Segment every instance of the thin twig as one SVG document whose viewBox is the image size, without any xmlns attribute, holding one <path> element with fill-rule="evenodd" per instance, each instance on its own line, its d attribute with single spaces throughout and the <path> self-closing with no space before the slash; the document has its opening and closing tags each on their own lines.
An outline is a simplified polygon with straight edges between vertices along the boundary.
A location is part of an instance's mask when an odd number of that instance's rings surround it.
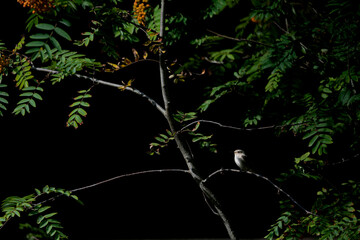
<svg viewBox="0 0 360 240">
<path fill-rule="evenodd" d="M 85 190 L 99 186 L 116 180 L 127 177 L 142 175 L 146 174 L 157 173 L 179 172 L 186 173 L 191 173 L 187 170 L 179 169 L 159 169 L 157 170 L 148 170 L 131 173 L 124 174 L 108 179 L 88 185 L 70 190 L 71 193 L 73 193 Z M 36 203 L 35 206 L 38 205 L 43 204 L 50 201 L 54 201 L 57 198 L 63 196 L 63 194 L 59 194 L 40 202 Z M 40 196 L 35 196 L 37 197 L 41 196 L 39 195 Z"/>
<path fill-rule="evenodd" d="M 159 169 L 157 170 L 148 170 L 136 172 L 132 173 L 124 174 L 108 179 L 102 181 L 89 185 L 85 186 L 70 190 L 72 193 L 85 190 L 91 188 L 96 187 L 103 184 L 111 182 L 115 180 L 127 177 L 142 175 L 147 174 L 157 173 L 161 173 L 176 172 L 189 173 L 189 171 L 188 170 L 180 169 Z"/>
<path fill-rule="evenodd" d="M 213 214 L 219 216 L 219 214 L 209 202 L 207 199 L 209 198 L 206 196 L 204 191 L 202 191 L 202 193 L 205 203 L 206 203 Z"/>
<path fill-rule="evenodd" d="M 244 171 L 236 169 L 220 169 L 212 173 L 204 180 L 203 181 L 204 183 L 210 179 L 211 178 L 218 174 L 220 174 L 224 172 L 245 173 L 251 175 L 253 175 L 264 180 L 268 182 L 280 192 L 282 193 L 288 198 L 308 215 L 317 215 L 313 213 L 305 208 L 300 204 L 290 195 L 277 185 L 268 178 L 264 176 L 254 172 L 250 171 Z"/>
<path fill-rule="evenodd" d="M 282 31 L 287 34 L 289 34 L 289 32 L 280 26 L 277 22 L 273 21 L 274 24 Z"/>
<path fill-rule="evenodd" d="M 248 128 L 238 127 L 227 125 L 222 124 L 218 122 L 210 120 L 200 119 L 202 120 L 196 120 L 188 124 L 182 128 L 177 132 L 182 132 L 184 131 L 193 125 L 197 124 L 198 123 L 207 123 L 211 124 L 216 125 L 222 128 L 226 128 L 241 131 L 248 131 L 261 130 L 277 128 L 292 127 L 290 126 L 304 125 L 308 123 L 308 121 L 303 122 L 299 123 L 290 124 L 278 125 L 273 125 L 260 127 Z"/>
<path fill-rule="evenodd" d="M 217 36 L 227 39 L 239 42 L 247 42 L 256 44 L 268 47 L 274 47 L 271 45 L 266 43 L 260 42 L 254 40 L 242 38 L 236 38 L 221 34 L 218 33 L 211 30 L 207 29 L 207 31 Z"/>
<path fill-rule="evenodd" d="M 326 165 L 329 166 L 334 166 L 348 162 L 355 159 L 356 158 L 360 156 L 360 153 L 359 153 L 355 154 L 355 155 L 351 157 L 346 159 L 342 158 L 341 161 L 336 162 Z"/>
<path fill-rule="evenodd" d="M 104 85 L 112 87 L 124 89 L 128 91 L 130 91 L 146 99 L 155 107 L 165 116 L 165 109 L 159 105 L 156 101 L 144 93 L 137 89 L 132 87 L 121 85 L 123 84 L 118 84 L 98 79 L 94 77 L 91 77 L 79 74 L 74 74 L 74 76 L 88 80 L 89 80 L 95 83 Z M 47 69 L 45 68 L 41 68 L 33 66 L 32 69 L 37 71 L 50 73 L 51 74 L 55 74 L 59 73 L 59 71 Z"/>
</svg>

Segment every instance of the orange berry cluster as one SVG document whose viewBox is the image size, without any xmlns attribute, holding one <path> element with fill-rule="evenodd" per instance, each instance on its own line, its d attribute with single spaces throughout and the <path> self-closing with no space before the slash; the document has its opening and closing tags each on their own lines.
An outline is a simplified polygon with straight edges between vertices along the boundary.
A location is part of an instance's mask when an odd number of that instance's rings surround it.
<svg viewBox="0 0 360 240">
<path fill-rule="evenodd" d="M 52 2 L 54 1 L 52 0 L 17 0 L 18 4 L 19 3 L 25 7 L 29 7 L 33 9 L 32 13 L 40 13 L 50 11 L 50 9 L 55 7 Z"/>
<path fill-rule="evenodd" d="M 5 67 L 6 68 L 9 64 L 10 62 L 10 59 L 6 56 L 3 54 L 1 55 L 0 56 L 0 75 L 3 71 Z"/>
<path fill-rule="evenodd" d="M 137 19 L 139 24 L 145 26 L 146 9 L 150 7 L 149 3 L 148 5 L 148 0 L 135 0 L 134 3 L 133 7 L 134 13 L 135 18 Z"/>
</svg>

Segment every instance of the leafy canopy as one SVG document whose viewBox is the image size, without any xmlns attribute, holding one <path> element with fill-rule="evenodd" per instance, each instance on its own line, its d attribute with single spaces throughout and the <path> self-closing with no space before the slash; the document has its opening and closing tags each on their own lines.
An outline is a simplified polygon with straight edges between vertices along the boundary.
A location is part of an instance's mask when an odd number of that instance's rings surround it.
<svg viewBox="0 0 360 240">
<path fill-rule="evenodd" d="M 12 112 L 16 115 L 27 115 L 42 99 L 41 95 L 45 81 L 58 84 L 72 76 L 88 78 L 96 84 L 96 76 L 98 72 L 111 74 L 138 62 L 152 60 L 160 52 L 165 54 L 169 81 L 175 88 L 181 84 L 191 88 L 193 82 L 206 80 L 206 87 L 199 90 L 204 94 L 199 105 L 190 109 L 179 109 L 173 117 L 182 128 L 196 119 L 199 114 L 204 115 L 218 103 L 225 102 L 228 96 L 236 97 L 232 107 L 242 109 L 243 114 L 237 124 L 246 127 L 260 127 L 267 123 L 282 126 L 280 134 L 287 134 L 302 141 L 302 155 L 290 160 L 293 166 L 280 176 L 278 180 L 286 183 L 291 177 L 299 180 L 310 179 L 320 186 L 312 206 L 313 215 L 305 215 L 297 210 L 289 201 L 280 201 L 282 214 L 270 228 L 266 239 L 296 239 L 306 236 L 311 236 L 321 239 L 359 239 L 359 202 L 358 179 L 349 179 L 342 183 L 325 181 L 322 173 L 329 167 L 339 165 L 339 159 L 332 157 L 330 153 L 338 149 L 346 149 L 340 157 L 350 161 L 359 158 L 360 83 L 359 42 L 360 5 L 356 1 L 348 0 L 301 1 L 283 0 L 254 0 L 246 2 L 235 0 L 221 0 L 201 1 L 193 8 L 190 1 L 169 1 L 166 17 L 166 33 L 164 39 L 159 38 L 161 9 L 158 1 L 136 0 L 129 5 L 129 1 L 113 0 L 53 0 L 45 7 L 28 0 L 18 2 L 31 8 L 26 27 L 28 34 L 12 49 L 0 42 L 0 116 L 4 115 L 9 105 L 10 96 L 8 88 L 13 79 L 20 98 Z M 1 224 L 29 209 L 39 216 L 36 223 L 49 235 L 57 239 L 65 238 L 57 221 L 53 219 L 54 213 L 43 214 L 48 208 L 32 204 L 37 197 L 30 195 L 24 198 L 11 197 L 4 200 L 2 209 L 5 215 L 0 220 Z M 79 91 L 70 107 L 67 126 L 79 128 L 87 114 L 92 86 Z M 214 133 L 209 135 L 200 132 L 199 123 L 192 129 L 182 129 L 194 142 L 216 154 L 218 146 L 211 140 Z M 159 154 L 162 148 L 169 146 L 176 133 L 164 129 L 150 145 L 150 154 Z M 91 20 L 84 31 L 74 26 L 76 13 L 85 14 Z M 119 87 L 120 91 L 130 90 L 134 92 L 133 79 L 129 79 Z M 95 60 L 87 50 L 90 46 L 103 55 Z M 36 192 L 40 195 L 49 191 L 62 193 L 63 190 L 49 188 Z M 40 76 L 34 72 L 49 72 L 52 77 Z"/>
</svg>

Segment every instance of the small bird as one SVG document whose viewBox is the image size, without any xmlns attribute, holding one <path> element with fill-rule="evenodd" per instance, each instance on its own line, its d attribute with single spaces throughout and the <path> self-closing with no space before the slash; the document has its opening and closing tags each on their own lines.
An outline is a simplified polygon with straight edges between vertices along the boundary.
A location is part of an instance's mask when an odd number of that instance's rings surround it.
<svg viewBox="0 0 360 240">
<path fill-rule="evenodd" d="M 245 164 L 245 160 L 246 156 L 245 152 L 242 150 L 238 149 L 234 151 L 234 159 L 236 164 L 240 169 L 244 171 L 248 169 L 247 168 Z"/>
</svg>

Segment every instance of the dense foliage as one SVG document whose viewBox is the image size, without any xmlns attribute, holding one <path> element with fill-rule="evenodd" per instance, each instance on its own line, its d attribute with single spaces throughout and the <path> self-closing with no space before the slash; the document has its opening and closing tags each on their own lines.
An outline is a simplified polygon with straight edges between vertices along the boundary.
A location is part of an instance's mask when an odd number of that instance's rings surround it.
<svg viewBox="0 0 360 240">
<path fill-rule="evenodd" d="M 254 0 L 246 2 L 235 0 L 199 1 L 199 6 L 190 9 L 183 1 L 167 1 L 164 39 L 159 36 L 161 9 L 159 1 L 151 0 L 137 0 L 133 2 L 117 0 L 54 0 L 44 2 L 44 6 L 20 3 L 31 8 L 26 28 L 29 34 L 12 49 L 0 42 L 0 116 L 6 112 L 11 98 L 7 90 L 13 79 L 21 97 L 13 111 L 14 114 L 26 115 L 42 99 L 43 83 L 48 80 L 57 85 L 70 76 L 87 78 L 95 84 L 89 88 L 80 90 L 69 110 L 68 126 L 79 128 L 87 114 L 91 89 L 98 84 L 97 73 L 113 74 L 119 70 L 140 62 L 156 61 L 158 53 L 165 54 L 169 83 L 175 88 L 182 84 L 191 88 L 193 82 L 206 79 L 206 88 L 201 88 L 204 97 L 201 104 L 190 109 L 176 109 L 177 113 L 173 116 L 182 132 L 186 132 L 194 143 L 217 154 L 216 144 L 211 141 L 213 135 L 201 133 L 200 122 L 196 123 L 197 115 L 204 115 L 218 103 L 226 100 L 228 95 L 238 100 L 231 107 L 241 109 L 243 113 L 237 124 L 243 129 L 275 125 L 279 135 L 286 134 L 302 140 L 303 145 L 298 148 L 303 151 L 296 159 L 289 159 L 293 166 L 279 176 L 278 181 L 285 183 L 290 179 L 309 179 L 315 182 L 319 188 L 311 209 L 312 214 L 307 214 L 298 210 L 291 201 L 285 199 L 280 202 L 282 214 L 270 228 L 266 239 L 298 239 L 305 236 L 311 236 L 320 239 L 356 239 L 360 237 L 359 212 L 360 196 L 358 179 L 350 175 L 341 182 L 323 177 L 326 169 L 351 161 L 359 161 L 360 81 L 359 43 L 360 3 L 351 0 L 305 1 L 281 0 L 269 1 Z M 55 239 L 65 238 L 56 220 L 52 220 L 52 214 L 43 215 L 44 207 L 34 203 L 37 197 L 31 194 L 23 198 L 11 197 L 4 200 L 2 208 L 5 216 L 0 218 L 0 226 L 25 210 L 31 210 L 29 215 L 40 214 L 36 223 Z M 165 128 L 150 145 L 150 154 L 159 154 L 177 134 Z M 90 21 L 81 36 L 82 26 L 73 27 L 75 12 L 86 15 Z M 117 86 L 122 91 L 129 90 L 144 97 L 132 87 L 133 79 L 129 79 Z M 37 192 L 38 196 L 50 191 L 76 197 L 62 190 L 52 188 Z M 103 55 L 98 59 L 93 59 L 96 54 L 83 54 L 90 46 Z M 52 75 L 39 77 L 39 72 Z"/>
</svg>

